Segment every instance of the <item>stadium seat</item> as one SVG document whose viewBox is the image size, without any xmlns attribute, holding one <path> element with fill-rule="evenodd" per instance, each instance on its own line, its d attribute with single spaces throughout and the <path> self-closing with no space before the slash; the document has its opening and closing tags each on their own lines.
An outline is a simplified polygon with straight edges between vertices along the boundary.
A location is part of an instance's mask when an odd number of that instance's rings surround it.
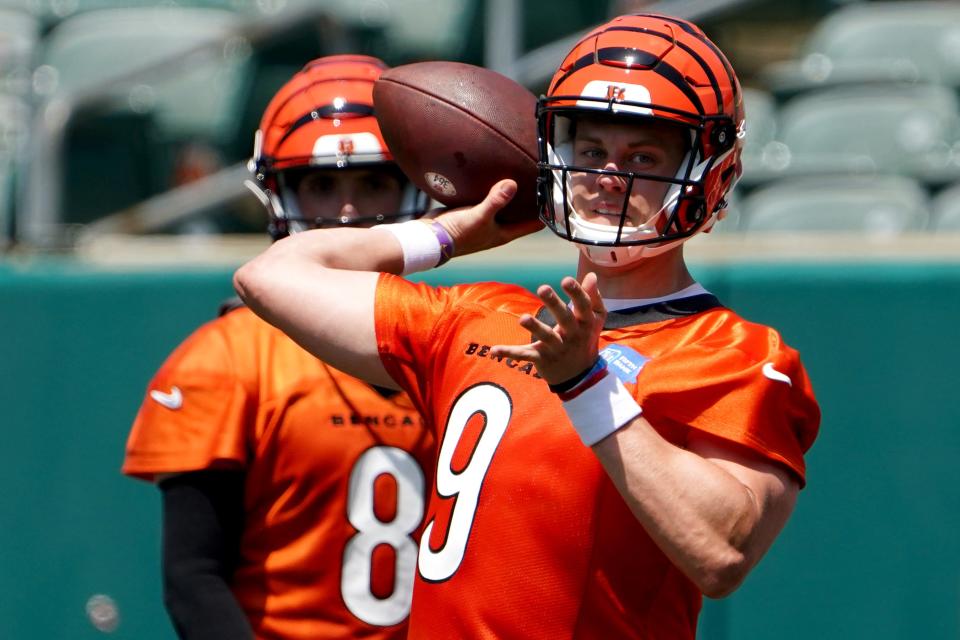
<svg viewBox="0 0 960 640">
<path fill-rule="evenodd" d="M 932 82 L 960 88 L 960 3 L 941 1 L 856 2 L 837 10 L 822 20 L 804 44 L 798 60 L 771 65 L 762 73 L 765 84 L 781 98 L 814 88 L 856 83 L 889 82 Z"/>
<path fill-rule="evenodd" d="M 87 223 L 141 201 L 173 186 L 180 178 L 178 162 L 184 148 L 200 145 L 212 149 L 215 155 L 235 146 L 246 100 L 250 47 L 244 40 L 230 38 L 244 19 L 234 11 L 209 8 L 160 6 L 135 8 L 92 10 L 74 14 L 57 23 L 44 40 L 35 79 L 40 97 L 49 101 L 64 100 L 75 105 L 64 127 L 59 166 L 50 188 L 58 190 L 56 210 L 49 213 L 53 225 Z M 45 171 L 43 166 L 30 166 L 31 173 Z M 111 171 L 110 185 L 101 177 Z M 29 201 L 38 200 L 32 188 Z"/>
<path fill-rule="evenodd" d="M 20 153 L 24 150 L 29 133 L 30 119 L 30 110 L 26 101 L 18 96 L 0 93 L 0 156 L 8 155 L 12 156 Z"/>
<path fill-rule="evenodd" d="M 0 8 L 0 93 L 21 96 L 26 96 L 30 90 L 33 56 L 40 32 L 40 25 L 33 16 L 23 11 Z"/>
<path fill-rule="evenodd" d="M 938 193 L 931 203 L 932 218 L 930 227 L 932 231 L 960 233 L 960 182 Z"/>
<path fill-rule="evenodd" d="M 838 88 L 810 93 L 793 99 L 784 106 L 780 113 L 778 137 L 790 152 L 783 170 L 788 174 L 851 172 L 905 174 L 932 185 L 949 183 L 960 177 L 960 165 L 954 147 L 960 139 L 960 108 L 957 97 L 951 90 L 936 85 L 912 85 L 908 86 L 879 86 Z"/>
<path fill-rule="evenodd" d="M 749 159 L 759 161 L 765 146 L 776 138 L 777 129 L 776 114 L 776 105 L 772 96 L 762 89 L 747 87 L 743 87 L 744 106 L 746 121 L 746 135 L 744 143 L 744 160 Z"/>
<path fill-rule="evenodd" d="M 893 236 L 908 231 L 924 230 L 929 220 L 929 206 L 926 191 L 913 180 L 900 176 L 857 177 L 853 176 L 828 177 L 787 179 L 759 189 L 743 199 L 740 205 L 740 229 L 747 233 L 772 232 L 860 232 L 871 237 Z"/>
<path fill-rule="evenodd" d="M 132 76 L 116 93 L 136 111 L 153 111 L 163 132 L 174 138 L 200 138 L 222 142 L 234 134 L 235 124 L 241 110 L 238 102 L 242 99 L 249 48 L 239 41 L 182 59 L 159 71 L 148 71 L 143 77 L 135 77 L 139 71 L 208 43 L 224 39 L 242 22 L 240 16 L 231 11 L 208 8 L 166 6 L 88 11 L 64 19 L 45 37 L 42 59 L 49 81 L 44 93 L 58 95 L 85 91 Z"/>
<path fill-rule="evenodd" d="M 744 143 L 743 158 L 744 171 L 741 181 L 741 188 L 748 189 L 768 181 L 780 173 L 787 158 L 785 154 L 784 145 L 777 140 L 778 124 L 777 106 L 773 97 L 770 93 L 762 89 L 745 86 L 743 90 L 746 125 L 746 135 Z"/>
<path fill-rule="evenodd" d="M 434 0 L 379 0 L 375 2 L 359 2 L 355 0 L 325 0 L 321 6 L 350 32 L 353 41 L 374 40 L 360 47 L 361 51 L 370 53 L 388 62 L 397 64 L 415 59 L 460 59 L 468 33 L 473 25 L 469 24 L 478 0 L 447 0 L 441 3 Z M 317 7 L 317 0 L 237 0 L 233 5 L 246 14 L 271 15 L 302 10 L 306 7 Z"/>
<path fill-rule="evenodd" d="M 165 167 L 169 162 L 167 148 L 159 142 L 151 115 L 129 111 L 117 111 L 105 113 L 92 113 L 76 119 L 68 129 L 65 146 L 68 151 L 63 159 L 62 212 L 61 223 L 84 224 L 133 205 L 164 190 L 167 186 Z M 103 180 L 103 175 L 109 175 L 109 181 Z"/>
</svg>

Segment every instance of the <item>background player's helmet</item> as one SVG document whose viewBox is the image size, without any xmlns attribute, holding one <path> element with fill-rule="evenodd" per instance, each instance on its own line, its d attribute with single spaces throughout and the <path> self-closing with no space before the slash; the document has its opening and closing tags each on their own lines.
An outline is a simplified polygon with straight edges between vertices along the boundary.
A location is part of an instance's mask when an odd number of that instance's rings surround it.
<svg viewBox="0 0 960 640">
<path fill-rule="evenodd" d="M 425 213 L 428 197 L 415 188 L 397 167 L 384 141 L 375 117 L 372 96 L 373 84 L 387 67 L 381 60 L 372 57 L 355 55 L 336 55 L 319 58 L 310 62 L 278 91 L 267 107 L 255 136 L 254 153 L 249 166 L 255 179 L 246 183 L 266 206 L 271 218 L 270 232 L 276 239 L 297 231 L 324 225 L 364 226 L 375 223 L 411 219 Z M 393 215 L 338 220 L 334 218 L 308 219 L 301 213 L 296 196 L 296 188 L 300 179 L 312 170 L 351 168 L 381 169 L 394 173 L 402 184 L 403 196 L 399 210 Z"/>
<path fill-rule="evenodd" d="M 555 74 L 547 92 L 538 103 L 539 167 L 538 197 L 542 221 L 559 236 L 574 241 L 595 265 L 621 265 L 668 250 L 700 231 L 709 229 L 727 205 L 727 196 L 740 176 L 744 119 L 741 90 L 734 71 L 723 54 L 696 25 L 684 20 L 653 14 L 621 16 L 589 33 L 575 45 Z M 664 121 L 674 123 L 689 132 L 689 149 L 675 177 L 666 179 L 641 173 L 578 167 L 573 163 L 572 126 L 578 116 L 599 114 L 618 122 Z M 570 171 L 614 175 L 625 182 L 627 189 L 618 226 L 592 223 L 584 219 L 570 206 Z M 638 227 L 627 223 L 627 198 L 635 181 L 650 179 L 670 183 L 659 211 Z"/>
</svg>

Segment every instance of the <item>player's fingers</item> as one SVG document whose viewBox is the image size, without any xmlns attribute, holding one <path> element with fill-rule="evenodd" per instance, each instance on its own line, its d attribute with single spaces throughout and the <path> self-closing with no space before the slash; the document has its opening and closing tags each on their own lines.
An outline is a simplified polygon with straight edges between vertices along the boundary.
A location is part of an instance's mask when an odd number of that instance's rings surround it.
<svg viewBox="0 0 960 640">
<path fill-rule="evenodd" d="M 489 218 L 493 216 L 508 203 L 513 198 L 517 191 L 517 183 L 513 180 L 509 179 L 505 179 L 498 182 L 492 186 L 484 200 L 479 206 L 482 209 L 484 218 Z"/>
<path fill-rule="evenodd" d="M 546 346 L 556 348 L 562 344 L 562 338 L 553 328 L 532 316 L 526 314 L 520 317 L 519 323 L 522 327 L 530 332 L 532 337 Z"/>
<path fill-rule="evenodd" d="M 541 285 L 537 290 L 537 294 L 547 309 L 557 322 L 557 326 L 569 331 L 573 326 L 574 320 L 572 314 L 566 304 L 549 285 Z"/>
<path fill-rule="evenodd" d="M 584 277 L 581 287 L 588 297 L 590 302 L 590 306 L 594 312 L 599 315 L 606 315 L 606 309 L 601 295 L 599 291 L 598 278 L 594 272 L 589 272 Z"/>
<path fill-rule="evenodd" d="M 568 277 L 561 282 L 561 286 L 570 299 L 573 306 L 573 314 L 578 321 L 592 323 L 594 319 L 594 312 L 591 299 L 578 282 L 574 278 Z"/>
<path fill-rule="evenodd" d="M 492 347 L 490 352 L 492 357 L 499 358 L 509 358 L 513 360 L 532 362 L 536 365 L 541 361 L 540 355 L 536 348 L 537 343 L 533 343 L 526 345 L 496 345 Z"/>
</svg>

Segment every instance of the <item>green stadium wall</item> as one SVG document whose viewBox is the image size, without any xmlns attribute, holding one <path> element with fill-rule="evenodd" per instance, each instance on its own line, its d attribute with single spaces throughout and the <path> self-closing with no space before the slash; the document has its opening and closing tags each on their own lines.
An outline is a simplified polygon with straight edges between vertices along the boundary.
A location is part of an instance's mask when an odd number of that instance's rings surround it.
<svg viewBox="0 0 960 640">
<path fill-rule="evenodd" d="M 808 455 L 809 479 L 794 515 L 772 550 L 737 593 L 725 600 L 706 602 L 699 635 L 705 640 L 959 638 L 960 634 L 960 419 L 960 264 L 731 265 L 697 267 L 696 275 L 712 291 L 747 318 L 776 326 L 802 354 L 824 411 L 821 435 Z M 161 640 L 175 638 L 162 606 L 159 571 L 159 495 L 152 486 L 119 475 L 127 432 L 150 377 L 173 347 L 215 312 L 219 302 L 232 294 L 229 269 L 115 272 L 47 260 L 25 266 L 0 263 L 0 434 L 0 637 L 21 640 L 83 640 L 105 636 L 88 621 L 84 606 L 92 595 L 107 594 L 117 603 L 120 619 L 112 639 Z M 557 266 L 532 265 L 486 270 L 485 278 L 511 280 L 529 287 L 558 282 L 564 272 Z M 477 270 L 453 264 L 427 276 L 434 283 L 474 280 Z"/>
</svg>

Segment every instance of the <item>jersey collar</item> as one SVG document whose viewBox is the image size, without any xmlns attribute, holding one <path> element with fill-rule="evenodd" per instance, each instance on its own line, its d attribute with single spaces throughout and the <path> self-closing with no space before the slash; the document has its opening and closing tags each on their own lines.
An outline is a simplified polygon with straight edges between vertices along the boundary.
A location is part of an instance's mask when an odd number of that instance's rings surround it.
<svg viewBox="0 0 960 640">
<path fill-rule="evenodd" d="M 609 311 L 603 329 L 608 330 L 658 322 L 692 315 L 723 306 L 717 298 L 697 284 L 663 298 L 647 300 L 638 300 L 636 305 Z M 545 307 L 541 307 L 536 314 L 537 319 L 551 326 L 555 325 L 555 320 Z"/>
<path fill-rule="evenodd" d="M 604 329 L 616 329 L 657 322 L 694 315 L 712 309 L 722 307 L 722 303 L 712 293 L 702 294 L 608 312 L 604 325 Z"/>
</svg>

